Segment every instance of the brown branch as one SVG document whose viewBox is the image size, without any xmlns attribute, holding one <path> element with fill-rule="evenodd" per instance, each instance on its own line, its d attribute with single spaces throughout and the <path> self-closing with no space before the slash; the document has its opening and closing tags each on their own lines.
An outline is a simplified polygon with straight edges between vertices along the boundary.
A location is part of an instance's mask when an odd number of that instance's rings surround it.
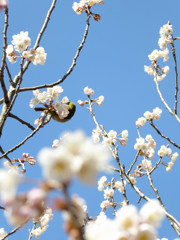
<svg viewBox="0 0 180 240">
<path fill-rule="evenodd" d="M 9 82 L 11 86 L 15 87 L 14 83 L 11 76 L 9 69 L 6 62 L 5 63 L 5 67 L 9 78 Z"/>
<path fill-rule="evenodd" d="M 123 170 L 124 170 L 120 162 L 119 156 L 117 159 L 116 157 L 116 161 L 119 167 L 119 171 L 122 184 L 123 189 L 122 194 L 127 205 L 129 204 L 129 201 L 126 194 L 126 191 L 124 183 L 123 174 Z M 118 154 L 117 148 L 118 149 L 116 146 L 115 151 L 112 149 L 114 153 L 115 156 L 119 155 Z"/>
<path fill-rule="evenodd" d="M 4 240 L 9 236 L 15 233 L 25 225 L 28 221 L 27 219 L 23 224 L 20 225 L 15 228 L 10 232 L 4 236 L 1 240 Z"/>
<path fill-rule="evenodd" d="M 153 183 L 153 181 L 151 177 L 151 175 L 147 169 L 147 174 L 150 185 L 154 192 L 158 201 L 159 201 L 164 210 L 167 211 L 167 210 L 161 199 L 157 189 L 155 187 Z M 180 232 L 178 232 L 177 226 L 175 224 L 172 220 L 172 219 L 167 216 L 167 217 L 169 220 L 172 227 L 176 232 L 178 235 L 179 236 L 180 236 Z"/>
<path fill-rule="evenodd" d="M 50 7 L 48 11 L 43 25 L 40 31 L 36 40 L 36 42 L 33 48 L 36 49 L 39 45 L 40 39 L 41 41 L 42 36 L 46 29 L 49 21 L 50 21 L 50 17 L 55 7 L 55 5 L 57 1 L 58 0 L 53 0 Z"/>
<path fill-rule="evenodd" d="M 8 20 L 8 8 L 5 8 L 4 11 L 5 19 L 4 23 L 3 38 L 3 54 L 1 63 L 0 74 L 0 78 L 1 86 L 3 91 L 5 103 L 7 104 L 9 103 L 9 99 L 7 93 L 7 91 L 4 80 L 4 71 L 6 55 L 7 41 L 7 36 Z"/>
<path fill-rule="evenodd" d="M 40 129 L 50 121 L 50 119 L 45 122 L 44 123 L 46 116 L 44 116 L 43 119 L 42 124 L 37 127 L 31 134 L 26 137 L 23 141 L 16 145 L 12 148 L 2 155 L 0 156 L 0 160 L 1 159 L 7 155 L 8 154 L 12 152 L 21 146 L 29 139 L 35 135 Z"/>
<path fill-rule="evenodd" d="M 17 120 L 21 123 L 25 125 L 31 129 L 33 131 L 36 129 L 29 123 L 23 120 L 17 116 L 11 113 L 9 113 L 8 117 L 9 117 L 13 118 Z"/>
<path fill-rule="evenodd" d="M 176 115 L 178 114 L 175 114 L 166 102 L 163 97 L 161 91 L 160 93 L 159 85 L 156 79 L 155 81 L 156 85 L 158 94 L 159 94 L 161 100 L 165 106 L 167 110 L 168 110 L 170 114 L 174 116 L 178 122 L 179 124 L 180 122 L 180 118 Z"/>
<path fill-rule="evenodd" d="M 7 156 L 5 156 L 5 157 L 12 166 L 12 164 L 11 159 Z M 3 155 L 5 153 L 1 146 L 0 147 L 0 151 Z"/>
<path fill-rule="evenodd" d="M 151 174 L 156 168 L 157 170 L 157 168 L 162 162 L 161 163 L 162 158 L 161 156 L 159 160 L 155 165 L 149 172 Z"/>
<path fill-rule="evenodd" d="M 86 26 L 82 41 L 79 46 L 73 59 L 72 63 L 67 72 L 66 72 L 62 78 L 55 82 L 50 84 L 45 84 L 33 87 L 28 87 L 19 89 L 19 92 L 29 91 L 45 88 L 52 87 L 56 85 L 61 84 L 71 73 L 76 65 L 76 62 L 83 47 L 87 37 L 89 29 L 90 24 L 89 21 L 91 16 L 88 13 L 87 15 Z"/>
<path fill-rule="evenodd" d="M 154 125 L 153 121 L 151 119 L 150 124 L 156 131 L 160 136 L 170 142 L 171 144 L 180 149 L 180 146 L 174 142 L 168 137 L 167 137 L 160 132 L 158 128 Z"/>
<path fill-rule="evenodd" d="M 134 165 L 137 161 L 139 154 L 139 150 L 138 153 L 136 155 L 134 160 L 126 174 L 129 175 L 129 174 L 132 169 Z"/>
<path fill-rule="evenodd" d="M 178 77 L 177 66 L 177 62 L 175 50 L 174 41 L 173 37 L 172 35 L 171 48 L 172 52 L 174 61 L 175 71 L 175 96 L 174 94 L 175 98 L 174 113 L 177 114 L 177 107 L 178 99 L 177 101 L 178 87 Z"/>
</svg>

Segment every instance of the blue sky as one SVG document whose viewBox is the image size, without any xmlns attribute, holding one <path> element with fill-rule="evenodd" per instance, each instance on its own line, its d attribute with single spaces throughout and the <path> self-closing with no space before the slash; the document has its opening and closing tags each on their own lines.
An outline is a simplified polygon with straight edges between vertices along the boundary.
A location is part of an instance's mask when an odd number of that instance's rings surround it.
<svg viewBox="0 0 180 240">
<path fill-rule="evenodd" d="M 95 112 L 98 120 L 108 132 L 111 128 L 119 133 L 126 128 L 129 132 L 129 140 L 126 148 L 120 147 L 120 156 L 124 164 L 128 167 L 134 158 L 136 153 L 133 146 L 137 137 L 135 122 L 147 110 L 152 111 L 156 106 L 163 110 L 162 118 L 157 124 L 161 131 L 179 144 L 179 127 L 177 122 L 168 114 L 157 93 L 155 84 L 152 78 L 144 72 L 144 65 L 151 64 L 147 56 L 158 47 L 159 30 L 162 25 L 170 21 L 173 26 L 175 36 L 180 36 L 180 29 L 179 12 L 180 4 L 179 0 L 174 0 L 170 2 L 161 0 L 141 1 L 104 0 L 105 4 L 93 7 L 93 12 L 101 14 L 101 19 L 98 23 L 91 19 L 89 33 L 84 47 L 77 62 L 76 66 L 72 73 L 61 86 L 64 90 L 63 96 L 68 96 L 71 101 L 76 102 L 80 99 L 86 99 L 82 88 L 89 86 L 95 90 L 95 96 L 104 95 L 105 101 L 102 107 L 95 107 Z M 55 81 L 61 78 L 68 69 L 70 65 L 83 36 L 86 18 L 85 14 L 77 15 L 72 9 L 73 0 L 58 1 L 47 29 L 40 43 L 45 49 L 47 53 L 47 60 L 44 66 L 37 66 L 31 65 L 24 76 L 22 86 L 27 87 Z M 51 1 L 35 0 L 28 1 L 20 0 L 15 1 L 9 0 L 9 15 L 8 44 L 12 40 L 12 36 L 22 31 L 28 31 L 33 44 L 42 25 Z M 72 120 L 63 124 L 52 122 L 40 131 L 38 135 L 33 138 L 26 144 L 11 155 L 11 157 L 18 157 L 24 152 L 28 152 L 36 158 L 40 149 L 45 146 L 51 146 L 53 140 L 59 137 L 62 132 L 69 130 L 83 129 L 89 136 L 95 127 L 87 109 L 77 106 L 77 112 Z M 180 200 L 179 187 L 179 174 L 180 164 L 178 159 L 171 173 L 167 173 L 162 166 L 154 175 L 154 182 L 169 212 L 179 219 L 180 213 L 178 206 Z M 74 182 L 72 188 L 72 192 L 77 193 L 86 199 L 90 215 L 94 216 L 100 212 L 99 204 L 103 199 L 103 194 L 97 191 L 95 187 L 90 187 Z M 24 127 L 10 119 L 5 126 L 4 135 L 1 140 L 4 148 L 8 149 L 23 139 L 29 131 Z M 32 96 L 31 92 L 25 92 L 20 95 L 12 112 L 32 123 L 38 116 L 36 112 L 29 108 L 29 102 Z M 170 65 L 170 72 L 164 81 L 160 83 L 160 87 L 167 102 L 173 106 L 174 96 L 174 73 L 171 54 L 170 59 L 165 65 Z M 42 240 L 52 237 L 62 240 L 66 238 L 61 228 L 62 224 L 60 214 L 56 214 L 55 219 L 50 225 L 48 231 L 41 236 Z M 172 231 L 169 223 L 165 220 L 158 235 L 170 239 L 176 238 L 176 234 Z M 160 138 L 147 124 L 141 131 L 142 136 L 152 134 L 157 143 L 157 151 L 162 144 L 168 143 Z M 155 197 L 149 187 L 146 179 L 138 179 L 137 184 L 150 196 Z M 41 176 L 40 168 L 36 166 L 27 168 L 27 176 L 37 178 Z M 28 238 L 28 226 L 12 237 L 22 239 Z M 138 201 L 138 197 L 128 187 L 128 195 L 133 205 Z M 19 64 L 9 65 L 14 76 L 19 68 Z M 3 28 L 3 12 L 0 12 L 0 32 Z M 179 42 L 176 42 L 177 62 L 179 62 Z M 173 152 L 178 150 L 172 147 Z M 156 153 L 155 162 L 158 157 Z M 2 37 L 0 43 L 2 47 Z"/>
</svg>

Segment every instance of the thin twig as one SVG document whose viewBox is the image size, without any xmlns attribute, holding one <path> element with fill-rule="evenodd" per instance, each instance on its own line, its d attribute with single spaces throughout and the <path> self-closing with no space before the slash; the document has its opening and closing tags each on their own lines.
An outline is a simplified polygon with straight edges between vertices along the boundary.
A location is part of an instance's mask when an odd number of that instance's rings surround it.
<svg viewBox="0 0 180 240">
<path fill-rule="evenodd" d="M 46 29 L 49 21 L 50 21 L 50 17 L 55 7 L 55 5 L 57 1 L 58 0 L 53 0 L 50 7 L 48 11 L 43 25 L 37 37 L 36 42 L 33 48 L 36 49 L 39 45 L 39 44 L 44 32 L 45 32 Z"/>
<path fill-rule="evenodd" d="M 139 154 L 139 150 L 138 153 L 136 155 L 134 160 L 126 174 L 129 175 L 129 174 L 132 169 L 134 165 L 137 161 Z"/>
<path fill-rule="evenodd" d="M 7 156 L 5 156 L 5 157 L 12 166 L 12 163 L 11 159 Z M 3 155 L 5 153 L 1 146 L 0 147 L 0 151 Z"/>
<path fill-rule="evenodd" d="M 161 156 L 159 160 L 155 165 L 149 172 L 151 174 L 156 168 L 157 170 L 157 168 L 162 162 L 161 163 L 162 158 Z"/>
<path fill-rule="evenodd" d="M 21 146 L 29 139 L 35 135 L 43 126 L 44 128 L 44 124 L 45 126 L 50 120 L 50 119 L 48 120 L 44 123 L 43 121 L 42 124 L 37 127 L 31 134 L 26 137 L 23 141 L 16 145 L 12 148 L 2 155 L 0 156 L 0 160 L 1 159 L 7 155 L 8 154 L 12 152 Z M 44 118 L 45 120 L 45 117 Z"/>
<path fill-rule="evenodd" d="M 167 208 L 166 210 L 165 206 L 162 201 L 157 189 L 155 187 L 153 183 L 153 181 L 151 177 L 151 175 L 147 169 L 147 174 L 150 185 L 154 192 L 158 201 L 159 201 L 164 210 L 167 211 Z M 169 220 L 172 227 L 176 232 L 178 235 L 179 236 L 180 236 L 180 232 L 179 234 L 177 227 L 172 220 L 172 219 L 167 216 L 167 217 Z"/>
<path fill-rule="evenodd" d="M 126 191 L 124 183 L 123 174 L 123 168 L 120 162 L 119 156 L 117 159 L 116 157 L 116 161 L 119 167 L 119 171 L 122 184 L 123 189 L 122 194 L 126 203 L 127 206 L 129 203 L 129 201 L 126 194 Z M 112 148 L 112 154 L 113 152 L 114 156 L 118 156 L 118 152 L 117 149 L 119 148 L 116 147 L 114 151 Z"/>
<path fill-rule="evenodd" d="M 158 82 L 155 80 L 156 85 L 158 94 L 159 94 L 161 100 L 165 106 L 167 110 L 168 110 L 170 114 L 174 116 L 178 122 L 179 123 L 180 123 L 180 119 L 177 115 L 177 113 L 176 115 L 168 105 L 164 99 L 161 92 L 160 91 Z"/>
<path fill-rule="evenodd" d="M 150 124 L 156 131 L 160 136 L 170 142 L 171 144 L 180 149 L 180 146 L 174 142 L 168 137 L 167 137 L 161 133 L 159 129 L 155 126 L 152 120 L 151 119 Z"/>
<path fill-rule="evenodd" d="M 5 8 L 4 11 L 5 19 L 4 23 L 3 38 L 3 53 L 1 65 L 0 72 L 0 78 L 1 86 L 3 91 L 5 103 L 7 104 L 9 103 L 9 99 L 7 93 L 7 91 L 4 80 L 4 71 L 6 55 L 7 41 L 7 36 L 8 20 L 8 8 Z"/>
<path fill-rule="evenodd" d="M 11 74 L 8 67 L 6 61 L 5 63 L 5 67 L 9 78 L 9 82 L 11 86 L 15 87 L 14 83 L 12 79 Z"/>
<path fill-rule="evenodd" d="M 68 70 L 64 75 L 62 78 L 55 82 L 50 84 L 45 84 L 33 87 L 28 87 L 19 89 L 19 92 L 28 91 L 29 91 L 45 88 L 52 87 L 56 85 L 61 84 L 71 73 L 76 65 L 77 60 L 82 49 L 86 40 L 88 34 L 90 23 L 89 24 L 90 16 L 88 13 L 86 23 L 86 27 L 83 37 L 82 41 L 79 46 L 74 57 L 71 65 Z"/>
<path fill-rule="evenodd" d="M 4 236 L 1 240 L 4 240 L 9 236 L 15 233 L 25 225 L 28 221 L 27 219 L 23 224 L 21 224 L 15 228 L 10 232 Z"/>
<path fill-rule="evenodd" d="M 177 101 L 178 89 L 178 76 L 177 65 L 177 61 L 176 57 L 175 48 L 173 36 L 172 35 L 171 48 L 172 52 L 174 61 L 175 71 L 175 96 L 174 94 L 175 98 L 174 113 L 177 114 L 177 107 L 178 99 Z"/>
<path fill-rule="evenodd" d="M 36 129 L 29 123 L 23 120 L 17 116 L 11 113 L 9 113 L 8 117 L 9 117 L 13 118 L 17 120 L 21 123 L 25 125 L 31 129 L 33 131 Z"/>
<path fill-rule="evenodd" d="M 33 225 L 33 227 L 29 234 L 29 236 L 28 240 L 31 240 L 33 236 L 32 231 L 35 230 L 36 226 L 36 222 L 34 222 Z"/>
</svg>

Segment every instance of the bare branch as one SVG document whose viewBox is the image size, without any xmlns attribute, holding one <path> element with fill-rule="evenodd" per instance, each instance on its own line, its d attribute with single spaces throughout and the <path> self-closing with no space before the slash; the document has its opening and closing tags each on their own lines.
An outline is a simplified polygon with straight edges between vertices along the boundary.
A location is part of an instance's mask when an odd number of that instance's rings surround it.
<svg viewBox="0 0 180 240">
<path fill-rule="evenodd" d="M 12 164 L 11 159 L 7 156 L 5 156 L 5 157 L 12 166 Z M 3 155 L 5 153 L 1 146 L 0 147 L 0 151 Z"/>
<path fill-rule="evenodd" d="M 138 153 L 136 155 L 134 160 L 126 174 L 129 175 L 129 174 L 132 169 L 134 165 L 137 161 L 139 154 L 139 150 Z"/>
<path fill-rule="evenodd" d="M 166 102 L 163 97 L 161 91 L 160 93 L 159 85 L 157 81 L 155 81 L 157 89 L 157 91 L 159 95 L 161 100 L 165 106 L 167 110 L 168 110 L 170 114 L 174 116 L 178 122 L 179 124 L 180 122 L 180 118 L 176 115 L 178 114 L 175 114 Z"/>
<path fill-rule="evenodd" d="M 3 38 L 3 54 L 1 63 L 0 74 L 0 78 L 1 86 L 3 91 L 5 103 L 7 104 L 9 103 L 9 99 L 7 93 L 7 91 L 4 80 L 4 69 L 6 56 L 7 40 L 7 36 L 8 20 L 8 8 L 5 8 L 4 11 L 5 19 L 4 23 Z"/>
<path fill-rule="evenodd" d="M 173 56 L 175 69 L 175 102 L 174 109 L 174 113 L 177 114 L 177 104 L 178 102 L 177 98 L 178 90 L 178 77 L 177 66 L 177 62 L 174 43 L 173 35 L 172 37 L 171 48 Z"/>
<path fill-rule="evenodd" d="M 10 232 L 4 236 L 1 240 L 4 240 L 9 236 L 15 233 L 25 225 L 28 221 L 27 219 L 23 224 L 20 225 L 15 228 Z"/>
<path fill-rule="evenodd" d="M 45 122 L 44 121 L 46 116 L 44 116 L 42 123 L 42 124 L 37 127 L 31 134 L 26 137 L 23 141 L 16 145 L 5 153 L 4 154 L 0 156 L 0 160 L 1 159 L 7 155 L 8 154 L 12 152 L 21 146 L 29 139 L 35 135 L 40 129 L 50 121 L 50 119 Z"/>
<path fill-rule="evenodd" d="M 153 181 L 151 177 L 151 175 L 147 169 L 147 174 L 150 185 L 154 192 L 158 200 L 165 211 L 167 211 L 167 210 L 161 199 L 157 189 L 155 187 L 153 183 Z M 167 216 L 167 217 L 169 220 L 172 227 L 176 232 L 178 235 L 179 236 L 180 236 L 180 232 L 179 234 L 177 227 L 172 220 L 172 219 Z"/>
<path fill-rule="evenodd" d="M 180 146 L 174 142 L 168 137 L 167 137 L 160 132 L 158 128 L 154 125 L 153 121 L 150 121 L 150 124 L 156 131 L 160 136 L 170 142 L 171 144 L 180 149 Z"/>
<path fill-rule="evenodd" d="M 40 31 L 36 40 L 36 42 L 33 48 L 36 49 L 39 45 L 39 43 L 43 35 L 43 34 L 45 31 L 47 27 L 49 20 L 50 22 L 50 17 L 55 7 L 55 5 L 57 1 L 58 0 L 53 0 L 51 5 L 48 11 L 43 25 Z"/>
<path fill-rule="evenodd" d="M 13 118 L 17 120 L 21 123 L 25 125 L 31 129 L 33 131 L 36 129 L 29 123 L 23 120 L 17 116 L 11 113 L 9 113 L 8 117 L 9 117 Z"/>
<path fill-rule="evenodd" d="M 11 86 L 15 87 L 14 83 L 11 76 L 9 69 L 6 62 L 5 61 L 5 65 L 7 73 L 9 78 L 9 82 Z"/>
</svg>

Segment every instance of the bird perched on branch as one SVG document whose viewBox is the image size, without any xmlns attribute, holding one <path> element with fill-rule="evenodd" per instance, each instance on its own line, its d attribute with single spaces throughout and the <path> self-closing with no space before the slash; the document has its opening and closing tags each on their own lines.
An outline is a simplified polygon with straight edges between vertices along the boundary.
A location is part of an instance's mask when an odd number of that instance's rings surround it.
<svg viewBox="0 0 180 240">
<path fill-rule="evenodd" d="M 69 102 L 67 103 L 69 107 L 68 109 L 69 113 L 66 118 L 61 119 L 58 115 L 55 109 L 50 108 L 50 110 L 47 106 L 47 108 L 37 107 L 34 108 L 35 111 L 44 111 L 44 110 L 48 111 L 48 113 L 52 116 L 53 120 L 54 120 L 58 122 L 66 122 L 70 120 L 74 115 L 76 110 L 76 106 L 73 102 Z"/>
</svg>

